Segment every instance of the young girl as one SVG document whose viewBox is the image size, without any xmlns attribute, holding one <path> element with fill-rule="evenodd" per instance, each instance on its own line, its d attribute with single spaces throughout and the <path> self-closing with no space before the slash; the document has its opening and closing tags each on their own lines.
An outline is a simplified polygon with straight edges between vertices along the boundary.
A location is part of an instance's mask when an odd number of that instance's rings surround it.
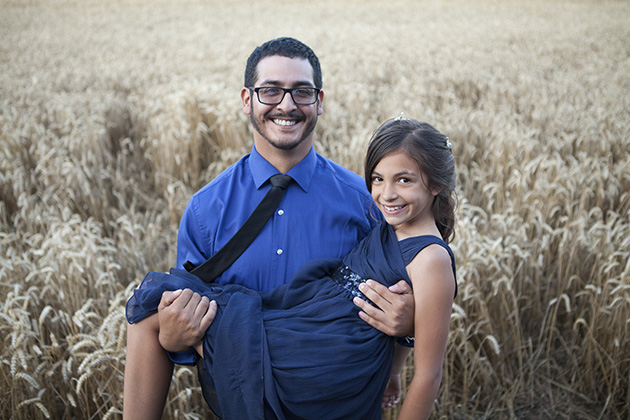
<svg viewBox="0 0 630 420">
<path fill-rule="evenodd" d="M 400 375 L 410 348 L 396 344 L 396 340 L 378 331 L 361 320 L 352 299 L 368 299 L 359 291 L 365 279 L 377 279 L 387 287 L 403 278 L 413 286 L 415 301 L 415 327 L 414 376 L 403 403 L 399 419 L 428 418 L 439 387 L 453 299 L 456 293 L 454 256 L 446 242 L 452 238 L 454 223 L 454 163 L 449 140 L 429 124 L 399 117 L 382 125 L 375 133 L 369 145 L 365 165 L 366 185 L 386 221 L 376 228 L 344 259 L 318 260 L 305 264 L 289 284 L 267 293 L 255 292 L 240 286 L 208 284 L 182 270 L 173 269 L 170 273 L 149 273 L 127 304 L 127 319 L 131 324 L 148 317 L 146 329 L 158 328 L 155 313 L 164 291 L 189 288 L 217 302 L 217 315 L 202 341 L 194 346 L 203 358 L 199 371 L 204 396 L 214 412 L 223 419 L 381 419 L 381 398 L 395 400 L 400 393 Z M 126 376 L 125 383 L 125 404 L 150 410 L 157 405 L 151 400 L 130 401 Z M 153 396 L 161 412 L 168 387 L 168 379 Z M 157 350 L 164 352 L 154 338 L 147 343 L 147 357 L 154 357 Z"/>
</svg>

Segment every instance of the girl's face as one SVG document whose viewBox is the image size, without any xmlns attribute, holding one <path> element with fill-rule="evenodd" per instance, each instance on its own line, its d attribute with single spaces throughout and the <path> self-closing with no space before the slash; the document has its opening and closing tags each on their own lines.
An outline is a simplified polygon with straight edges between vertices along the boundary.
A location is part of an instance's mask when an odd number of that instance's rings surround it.
<svg viewBox="0 0 630 420">
<path fill-rule="evenodd" d="M 414 236 L 427 233 L 427 229 L 435 230 L 435 223 L 431 207 L 435 196 L 439 191 L 433 192 L 427 188 L 423 178 L 426 178 L 415 160 L 402 150 L 398 150 L 384 156 L 376 166 L 371 176 L 372 192 L 372 197 L 388 223 L 394 228 L 399 239 L 409 236 Z"/>
</svg>

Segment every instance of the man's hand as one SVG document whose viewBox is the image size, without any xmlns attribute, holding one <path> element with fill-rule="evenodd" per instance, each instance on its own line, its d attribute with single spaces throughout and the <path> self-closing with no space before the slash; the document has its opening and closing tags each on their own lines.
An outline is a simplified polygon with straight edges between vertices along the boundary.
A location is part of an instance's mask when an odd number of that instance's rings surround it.
<svg viewBox="0 0 630 420">
<path fill-rule="evenodd" d="M 172 352 L 185 351 L 200 342 L 204 335 L 216 316 L 217 306 L 215 301 L 210 302 L 208 298 L 193 292 L 189 288 L 172 292 L 168 291 L 163 293 L 158 309 L 159 329 L 159 341 L 163 348 Z"/>
<path fill-rule="evenodd" d="M 367 323 L 385 334 L 396 337 L 410 336 L 414 336 L 414 317 L 415 305 L 413 292 L 409 284 L 404 279 L 388 288 L 377 282 L 372 280 L 368 280 L 358 286 L 365 296 L 378 306 L 378 308 L 371 305 L 364 300 L 358 297 L 353 298 L 353 302 L 363 310 L 359 312 L 359 316 Z"/>
</svg>

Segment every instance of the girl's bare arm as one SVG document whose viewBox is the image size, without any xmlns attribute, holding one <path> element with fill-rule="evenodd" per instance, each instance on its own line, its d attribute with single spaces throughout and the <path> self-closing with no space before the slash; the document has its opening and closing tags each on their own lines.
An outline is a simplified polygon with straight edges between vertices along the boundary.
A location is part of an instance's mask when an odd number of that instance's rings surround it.
<svg viewBox="0 0 630 420">
<path fill-rule="evenodd" d="M 415 303 L 415 311 L 414 376 L 408 390 L 398 420 L 415 419 L 428 419 L 438 392 L 442 376 L 442 369 L 449 328 L 455 285 L 450 256 L 444 248 L 438 245 L 430 245 L 418 254 L 407 267 L 408 272 L 413 283 Z"/>
</svg>

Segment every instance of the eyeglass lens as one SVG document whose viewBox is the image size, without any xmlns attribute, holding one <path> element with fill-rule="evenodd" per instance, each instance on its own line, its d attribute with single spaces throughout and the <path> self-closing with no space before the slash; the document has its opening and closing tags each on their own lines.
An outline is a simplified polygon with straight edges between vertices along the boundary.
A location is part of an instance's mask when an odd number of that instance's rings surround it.
<svg viewBox="0 0 630 420">
<path fill-rule="evenodd" d="M 278 104 L 282 102 L 287 92 L 291 95 L 294 102 L 298 105 L 309 105 L 315 103 L 317 98 L 317 89 L 305 87 L 303 88 L 289 88 L 267 87 L 260 87 L 255 89 L 257 93 L 260 102 L 266 104 Z"/>
</svg>

